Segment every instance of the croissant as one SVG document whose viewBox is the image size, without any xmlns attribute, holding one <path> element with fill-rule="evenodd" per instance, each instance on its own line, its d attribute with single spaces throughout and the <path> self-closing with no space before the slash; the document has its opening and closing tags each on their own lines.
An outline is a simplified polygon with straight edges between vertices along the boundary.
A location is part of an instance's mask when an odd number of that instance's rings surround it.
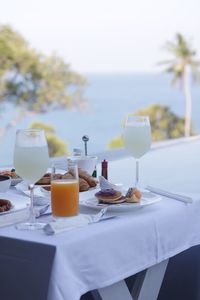
<svg viewBox="0 0 200 300">
<path fill-rule="evenodd" d="M 68 173 L 66 173 L 62 175 L 62 179 L 73 179 L 74 178 L 72 174 Z"/>
<path fill-rule="evenodd" d="M 85 171 L 81 169 L 79 169 L 79 190 L 80 192 L 89 190 L 91 188 L 89 187 L 94 187 L 97 185 L 97 181 Z M 51 175 L 50 173 L 46 173 L 36 184 L 41 185 L 50 185 L 51 183 Z M 68 173 L 66 173 L 62 175 L 60 174 L 56 174 L 54 175 L 54 179 L 73 179 L 74 177 L 72 173 L 66 172 Z"/>
<path fill-rule="evenodd" d="M 90 187 L 87 181 L 82 178 L 79 178 L 79 190 L 80 192 L 89 190 Z M 73 177 L 74 176 L 70 173 L 64 173 L 66 174 L 62 175 L 62 178 L 65 179 L 72 179 Z"/>
<path fill-rule="evenodd" d="M 79 191 L 81 192 L 89 190 L 90 187 L 86 180 L 82 179 L 84 178 L 79 178 Z"/>
<path fill-rule="evenodd" d="M 78 170 L 79 174 L 79 177 L 83 179 L 88 183 L 90 187 L 95 187 L 97 185 L 97 181 L 90 175 L 85 171 L 79 168 Z"/>
</svg>

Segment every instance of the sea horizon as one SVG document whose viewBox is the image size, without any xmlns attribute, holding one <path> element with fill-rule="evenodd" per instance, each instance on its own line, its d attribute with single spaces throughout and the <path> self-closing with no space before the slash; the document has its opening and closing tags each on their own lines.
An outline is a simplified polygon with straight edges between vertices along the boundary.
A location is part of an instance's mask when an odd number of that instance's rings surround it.
<svg viewBox="0 0 200 300">
<path fill-rule="evenodd" d="M 62 110 L 52 111 L 45 114 L 39 114 L 24 118 L 11 128 L 1 141 L 0 157 L 4 164 L 12 161 L 15 133 L 17 128 L 27 128 L 34 121 L 46 123 L 54 126 L 56 135 L 65 141 L 68 145 L 70 152 L 76 147 L 83 148 L 82 136 L 86 134 L 89 136 L 88 149 L 90 153 L 105 151 L 109 142 L 122 133 L 122 120 L 126 114 L 151 105 L 156 104 L 168 106 L 172 112 L 176 113 L 179 117 L 184 117 L 185 103 L 184 96 L 180 89 L 171 86 L 172 75 L 157 72 L 145 73 L 142 72 L 120 73 L 95 72 L 91 73 L 83 74 L 86 78 L 88 84 L 84 89 L 84 96 L 88 102 L 88 108 L 82 111 L 76 110 Z M 193 112 L 192 119 L 194 127 L 197 133 L 200 133 L 200 85 L 193 85 L 192 89 L 193 103 Z M 15 108 L 11 107 L 0 114 L 2 126 L 15 115 Z"/>
</svg>

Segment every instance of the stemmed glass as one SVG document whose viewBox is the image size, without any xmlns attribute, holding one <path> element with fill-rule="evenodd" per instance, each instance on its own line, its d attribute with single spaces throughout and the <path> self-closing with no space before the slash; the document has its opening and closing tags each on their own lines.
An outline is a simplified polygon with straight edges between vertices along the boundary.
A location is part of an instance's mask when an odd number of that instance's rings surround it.
<svg viewBox="0 0 200 300">
<path fill-rule="evenodd" d="M 23 130 L 17 130 L 16 134 L 14 154 L 14 166 L 18 175 L 24 179 L 28 183 L 30 192 L 30 197 L 31 201 L 30 206 L 30 213 L 29 220 L 24 223 L 17 224 L 17 229 L 22 229 L 33 230 L 42 228 L 45 225 L 36 221 L 33 204 L 34 200 L 34 185 L 45 173 L 48 167 L 49 163 L 49 157 L 47 143 L 44 131 L 39 129 L 27 129 Z"/>
<path fill-rule="evenodd" d="M 136 162 L 136 172 L 135 183 L 135 187 L 138 187 L 139 183 L 139 159 L 150 149 L 151 143 L 151 128 L 149 118 L 148 116 L 140 116 L 128 115 L 125 122 L 124 135 L 123 134 L 124 142 L 125 146 L 131 155 L 135 158 Z"/>
</svg>

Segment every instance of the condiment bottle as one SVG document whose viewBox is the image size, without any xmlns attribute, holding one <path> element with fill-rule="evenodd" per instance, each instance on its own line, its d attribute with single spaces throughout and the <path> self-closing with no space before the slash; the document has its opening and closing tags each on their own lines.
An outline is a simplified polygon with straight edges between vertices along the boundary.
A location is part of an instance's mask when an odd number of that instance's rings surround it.
<svg viewBox="0 0 200 300">
<path fill-rule="evenodd" d="M 92 174 L 92 177 L 97 178 L 97 169 L 95 164 L 95 168 Z"/>
<path fill-rule="evenodd" d="M 108 179 L 108 162 L 104 159 L 101 164 L 102 168 L 102 170 L 101 175 L 106 179 Z"/>
</svg>

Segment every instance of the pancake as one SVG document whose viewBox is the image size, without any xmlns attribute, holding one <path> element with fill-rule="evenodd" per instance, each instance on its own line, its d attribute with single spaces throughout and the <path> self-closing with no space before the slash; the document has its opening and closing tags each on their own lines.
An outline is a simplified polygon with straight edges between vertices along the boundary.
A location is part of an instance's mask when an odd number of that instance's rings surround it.
<svg viewBox="0 0 200 300">
<path fill-rule="evenodd" d="M 102 190 L 96 193 L 95 196 L 99 201 L 99 202 L 104 203 L 112 204 L 121 203 L 125 201 L 124 197 L 123 197 L 121 192 L 113 189 L 105 189 L 107 190 Z"/>
</svg>

